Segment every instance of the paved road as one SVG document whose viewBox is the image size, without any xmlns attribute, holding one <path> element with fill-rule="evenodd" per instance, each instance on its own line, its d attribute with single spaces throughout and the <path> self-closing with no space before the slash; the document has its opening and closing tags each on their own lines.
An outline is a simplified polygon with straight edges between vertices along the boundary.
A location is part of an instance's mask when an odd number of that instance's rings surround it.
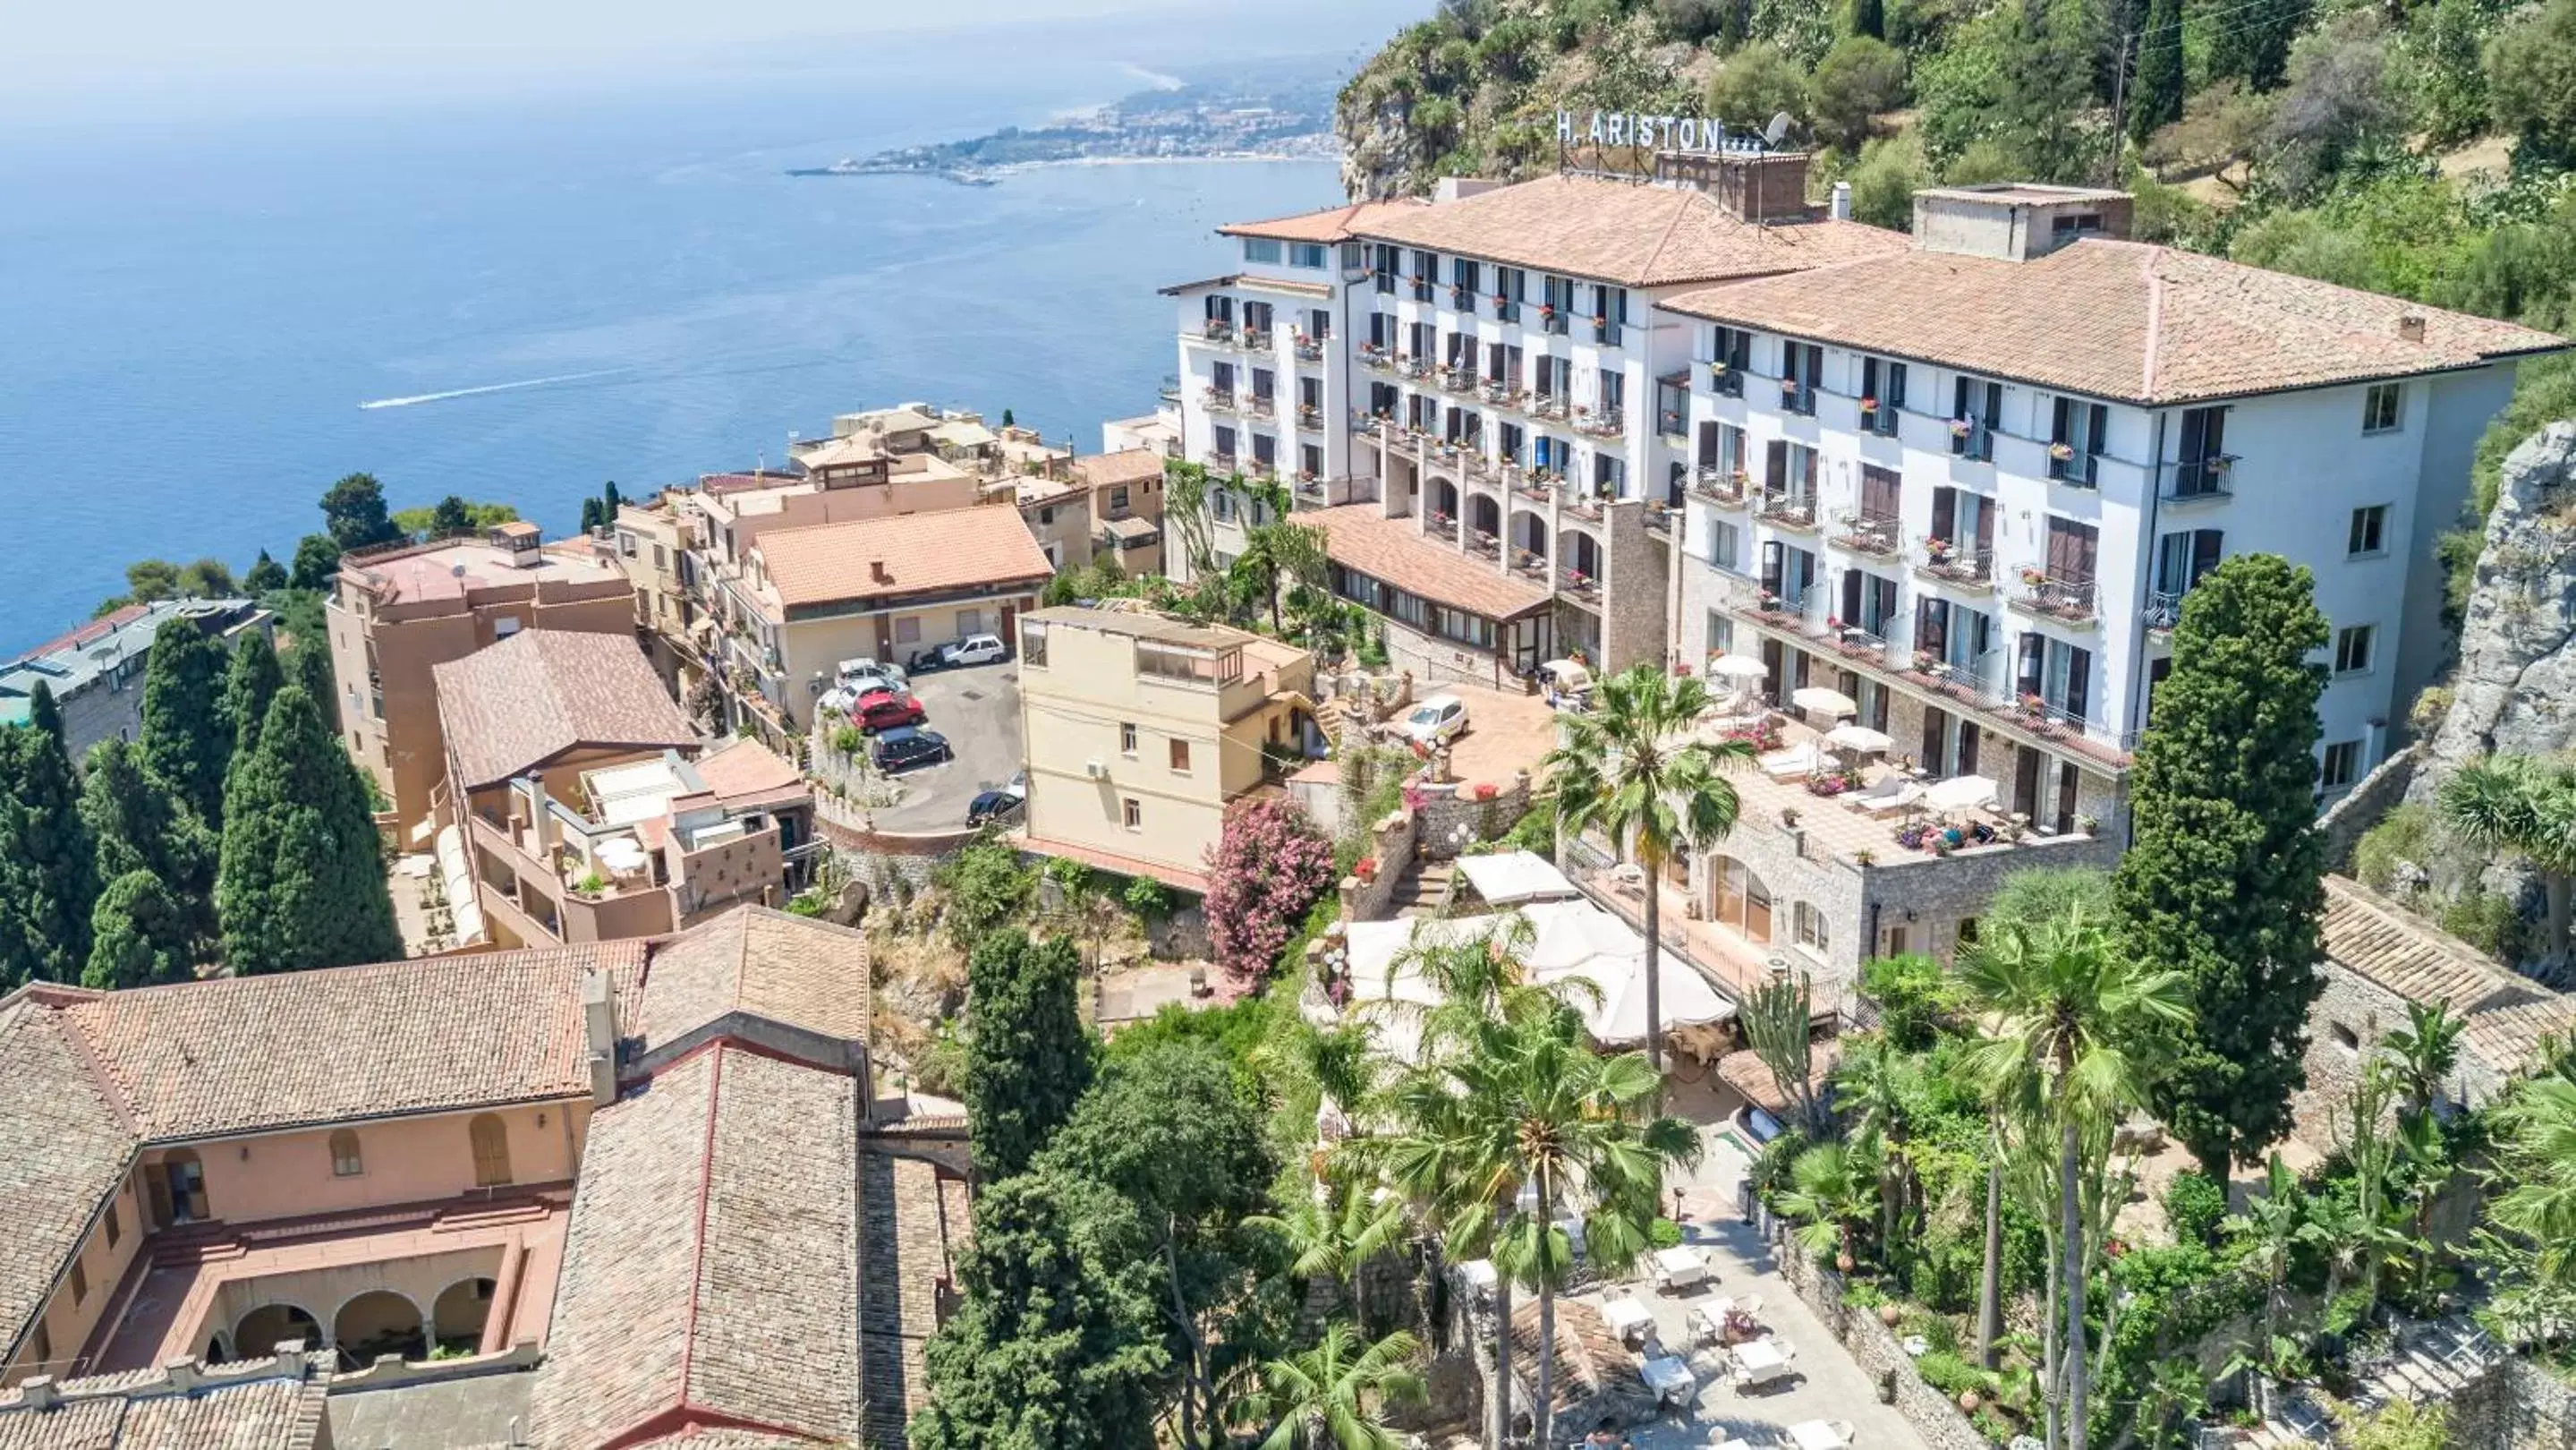
<svg viewBox="0 0 2576 1450">
<path fill-rule="evenodd" d="M 997 664 L 921 675 L 911 682 L 926 710 L 926 727 L 943 735 L 957 753 L 954 761 L 909 772 L 900 778 L 908 789 L 902 805 L 874 812 L 878 829 L 901 832 L 961 827 L 974 795 L 1004 783 L 1022 767 L 1024 757 L 1016 659 Z"/>
</svg>

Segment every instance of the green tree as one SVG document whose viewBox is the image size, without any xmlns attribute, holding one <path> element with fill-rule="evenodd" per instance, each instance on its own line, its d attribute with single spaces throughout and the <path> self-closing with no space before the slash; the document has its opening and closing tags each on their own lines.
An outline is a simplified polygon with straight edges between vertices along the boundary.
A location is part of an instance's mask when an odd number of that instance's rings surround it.
<svg viewBox="0 0 2576 1450">
<path fill-rule="evenodd" d="M 2380 1047 L 2395 1076 L 2401 1097 L 2400 1116 L 2420 1119 L 2431 1114 L 2443 1097 L 2446 1081 L 2459 1062 L 2461 1039 L 2468 1024 L 2444 1002 L 2426 1003 L 2411 1000 L 2407 1002 L 2407 1025 L 2390 1029 Z"/>
<path fill-rule="evenodd" d="M 2516 134 L 2516 165 L 2562 166 L 2576 161 L 2576 0 L 2554 0 L 2489 40 L 2485 56 L 2490 106 L 2495 122 Z"/>
<path fill-rule="evenodd" d="M 971 954 L 988 935 L 1025 916 L 1036 891 L 1037 873 L 1021 865 L 1016 852 L 996 836 L 985 836 L 963 848 L 940 867 L 934 880 L 946 893 L 941 926 L 956 947 Z"/>
<path fill-rule="evenodd" d="M 2514 1085 L 2499 1106 L 2494 1124 L 2500 1163 L 2496 1180 L 2505 1190 L 2488 1203 L 2488 1217 L 2495 1226 L 2519 1238 L 2530 1255 L 2536 1279 L 2560 1290 L 2576 1288 L 2576 1083 L 2562 1073 L 2551 1073 Z"/>
<path fill-rule="evenodd" d="M 1389 1098 L 1396 1130 L 1370 1147 L 1395 1183 L 1432 1211 L 1451 1259 L 1490 1257 L 1503 1279 L 1537 1291 L 1537 1343 L 1555 1344 L 1555 1299 L 1573 1267 L 1572 1244 L 1559 1222 L 1568 1209 L 1579 1210 L 1588 1263 L 1597 1271 L 1617 1276 L 1646 1252 L 1666 1166 L 1695 1163 L 1700 1145 L 1690 1124 L 1653 1112 L 1662 1076 L 1644 1052 L 1602 1056 L 1589 1049 L 1577 1011 L 1553 999 L 1523 998 L 1509 1020 L 1489 1020 L 1425 1048 L 1426 1060 L 1403 1077 Z M 1533 1444 L 1551 1446 L 1554 1354 L 1540 1354 L 1532 1393 Z M 1507 1294 L 1497 1303 L 1496 1385 L 1509 1384 L 1513 1318 Z M 1499 1393 L 1490 1432 L 1499 1446 L 1513 1421 L 1508 1393 Z"/>
<path fill-rule="evenodd" d="M 1545 759 L 1562 826 L 1579 832 L 1597 827 L 1644 871 L 1648 884 L 1644 904 L 1647 1055 L 1660 1075 L 1664 1065 L 1660 1003 L 1660 888 L 1664 867 L 1681 852 L 1708 848 L 1733 830 L 1739 811 L 1738 796 L 1721 771 L 1752 758 L 1751 746 L 1739 741 L 1716 743 L 1687 737 L 1712 704 L 1705 682 L 1696 677 L 1673 677 L 1647 662 L 1600 681 L 1592 711 L 1559 716 L 1564 742 Z"/>
<path fill-rule="evenodd" d="M 113 879 L 98 899 L 91 918 L 93 943 L 81 979 L 83 985 L 99 989 L 121 989 L 191 980 L 195 929 L 185 908 L 152 872 L 138 869 Z"/>
<path fill-rule="evenodd" d="M 2137 67 L 2131 90 L 2127 124 L 2130 140 L 2143 144 L 2155 131 L 2182 118 L 2185 89 L 2181 0 L 2149 0 L 2145 30 L 2136 37 Z"/>
<path fill-rule="evenodd" d="M 329 589 L 337 573 L 342 549 L 329 533 L 305 535 L 299 542 L 293 558 L 289 580 L 291 587 L 300 590 L 320 591 Z"/>
<path fill-rule="evenodd" d="M 1777 46 L 1767 41 L 1758 41 L 1740 48 L 1727 58 L 1710 81 L 1705 97 L 1711 114 L 1730 127 L 1759 132 L 1775 114 L 1786 113 L 1797 119 L 1808 115 L 1808 78 L 1797 63 Z"/>
<path fill-rule="evenodd" d="M 1849 19 L 1850 35 L 1884 41 L 1886 37 L 1884 0 L 1852 0 Z"/>
<path fill-rule="evenodd" d="M 1262 1363 L 1257 1372 L 1258 1390 L 1237 1403 L 1232 1418 L 1256 1432 L 1268 1427 L 1259 1450 L 1398 1450 L 1406 1442 L 1378 1417 L 1388 1404 L 1423 1402 L 1427 1393 L 1417 1366 L 1422 1350 L 1413 1336 L 1399 1330 L 1371 1343 L 1352 1325 L 1337 1321 L 1327 1326 L 1315 1348 Z"/>
<path fill-rule="evenodd" d="M 2089 1432 L 2090 1393 L 2086 1339 L 2087 1263 L 2098 1243 L 2081 1208 L 2087 1157 L 2107 1157 L 2111 1126 L 2144 1097 L 2162 1063 L 2142 1059 L 2131 1049 L 2169 1039 L 2191 1016 L 2188 985 L 2183 975 L 2126 955 L 2111 934 L 2080 909 L 2035 929 L 2007 923 L 1962 952 L 1958 972 L 1990 1034 L 1969 1051 L 1967 1066 L 2035 1148 L 2054 1140 L 2058 1199 L 2057 1251 L 2050 1259 L 2051 1303 L 2063 1305 L 2063 1379 L 2050 1367 L 2050 1443 L 2061 1411 L 2071 1450 L 2084 1450 Z"/>
<path fill-rule="evenodd" d="M 1148 1258 L 1159 1268 L 1158 1298 L 1169 1361 L 1177 1372 L 1176 1394 L 1184 1446 L 1216 1432 L 1218 1387 L 1266 1357 L 1266 1339 L 1253 1300 L 1265 1234 L 1249 1221 L 1268 1210 L 1267 1188 L 1279 1172 L 1262 1111 L 1225 1057 L 1204 1043 L 1174 1042 L 1112 1061 L 1036 1161 L 1037 1173 L 1085 1174 L 1113 1189 L 1132 1206 L 1145 1231 Z"/>
<path fill-rule="evenodd" d="M 1076 1001 L 1081 967 L 1072 941 L 1062 936 L 1035 943 L 1021 930 L 996 930 L 979 942 L 970 956 L 965 1097 L 977 1168 L 994 1179 L 1021 1173 L 1074 1108 L 1093 1078 L 1092 1042 Z"/>
<path fill-rule="evenodd" d="M 2570 950 L 2571 895 L 2576 895 L 2576 766 L 2524 756 L 2499 755 L 2469 762 L 2441 785 L 2436 802 L 2445 824 L 2463 841 L 2482 848 L 2510 853 L 2527 861 L 2541 877 L 2546 908 L 2546 952 L 2552 959 L 2563 959 Z"/>
<path fill-rule="evenodd" d="M 1158 1407 L 1153 1389 L 1170 1364 L 1159 1334 L 1149 1237 L 1136 1209 L 1105 1186 L 1072 1172 L 1043 1172 L 1002 1180 L 979 1195 L 974 1234 L 959 1263 L 963 1302 L 926 1347 L 929 1399 L 910 1424 L 910 1442 L 923 1450 L 1153 1450 Z"/>
<path fill-rule="evenodd" d="M 2327 621 L 2314 604 L 2310 573 L 2274 555 L 2254 554 L 2227 559 L 2189 591 L 2173 634 L 2171 675 L 2159 686 L 2133 776 L 2133 843 L 2115 875 L 2115 899 L 2130 951 L 2152 967 L 2177 972 L 2190 984 L 2192 1014 L 2175 1044 L 2173 1070 L 2162 1077 L 2156 1109 L 2214 1177 L 2251 1162 L 2289 1127 L 2289 1096 L 2304 1082 L 2302 1055 L 2308 1009 L 2320 992 L 2323 838 L 2314 830 L 2316 710 L 2326 671 L 2308 657 L 2328 643 Z"/>
<path fill-rule="evenodd" d="M 238 767 L 242 774 L 222 834 L 216 901 L 225 963 L 237 974 L 246 975 L 397 959 L 402 955 L 368 799 L 354 769 L 301 683 L 288 683 L 275 695 L 253 756 Z"/>
<path fill-rule="evenodd" d="M 1891 1252 L 1898 1240 L 1911 1170 L 1907 1147 L 1912 1125 L 1912 1105 L 1920 1087 L 1914 1062 L 1882 1036 L 1854 1037 L 1834 1075 L 1837 1112 L 1847 1120 L 1854 1145 L 1872 1150 L 1879 1161 L 1880 1177 L 1876 1195 L 1880 1208 L 1880 1241 L 1883 1253 Z"/>
<path fill-rule="evenodd" d="M 1863 1142 L 1828 1142 L 1805 1149 L 1791 1164 L 1790 1187 L 1773 1195 L 1774 1205 L 1782 1215 L 1802 1225 L 1797 1234 L 1801 1247 L 1812 1254 L 1834 1253 L 1837 1269 L 1848 1275 L 1857 1265 L 1856 1236 L 1858 1229 L 1882 1209 L 1883 1163 L 1871 1146 Z"/>
<path fill-rule="evenodd" d="M 337 730 L 337 692 L 328 641 L 318 636 L 307 636 L 298 640 L 283 662 L 293 682 L 299 684 L 317 704 L 326 730 Z"/>
<path fill-rule="evenodd" d="M 596 531 L 603 525 L 601 500 L 595 496 L 582 498 L 578 527 L 585 534 Z"/>
<path fill-rule="evenodd" d="M 1857 151 L 1869 137 L 1876 115 L 1902 106 L 1905 94 L 1905 65 L 1903 53 L 1868 31 L 1839 40 L 1818 64 L 1809 87 L 1815 127 L 1819 139 L 1848 151 Z"/>
<path fill-rule="evenodd" d="M 98 890 L 94 846 L 79 810 L 79 784 L 64 742 L 62 722 L 49 686 L 39 679 L 30 695 L 28 724 L 0 728 L 0 984 L 12 989 L 31 980 L 76 981 L 91 951 L 90 920 Z"/>
<path fill-rule="evenodd" d="M 2280 0 L 2229 14 L 2225 22 L 2211 26 L 2208 78 L 2211 82 L 2231 77 L 2244 79 L 2252 91 L 2269 91 L 2279 86 L 2285 74 L 2293 40 L 2305 26 L 2312 8 L 2307 0 Z"/>
<path fill-rule="evenodd" d="M 144 769 L 137 746 L 126 741 L 110 739 L 93 746 L 87 758 L 81 786 L 80 814 L 94 844 L 97 881 L 113 883 L 134 873 L 146 874 L 183 905 L 193 938 L 210 941 L 215 931 L 211 900 L 215 877 L 216 843 L 211 833 L 163 782 Z"/>
<path fill-rule="evenodd" d="M 470 506 L 460 495 L 450 494 L 440 499 L 433 509 L 430 530 L 434 535 L 449 535 L 463 533 L 473 528 L 473 518 Z"/>
<path fill-rule="evenodd" d="M 1287 1251 L 1289 1276 L 1304 1286 L 1312 1303 L 1316 1288 L 1328 1284 L 1349 1286 L 1355 1319 L 1366 1329 L 1365 1271 L 1370 1264 L 1395 1252 L 1406 1242 L 1410 1225 L 1400 1198 L 1379 1193 L 1377 1185 L 1364 1175 L 1344 1174 L 1337 1183 L 1329 1176 L 1311 1193 L 1298 1193 L 1280 1212 L 1248 1216 L 1245 1223 L 1275 1235 Z"/>
<path fill-rule="evenodd" d="M 176 597 L 181 593 L 179 565 L 160 559 L 144 559 L 128 565 L 125 572 L 128 585 L 128 598 L 134 602 L 149 603 Z"/>
<path fill-rule="evenodd" d="M 178 578 L 178 591 L 183 598 L 224 598 L 234 596 L 238 591 L 231 569 L 220 559 L 206 557 L 191 562 L 180 570 Z"/>
<path fill-rule="evenodd" d="M 272 643 L 265 633 L 253 633 L 234 646 L 227 670 L 221 706 L 223 725 L 232 732 L 232 759 L 240 759 L 256 747 L 258 732 L 284 676 Z"/>
<path fill-rule="evenodd" d="M 1823 1113 L 1815 1093 L 1812 1063 L 1812 1012 L 1810 979 L 1803 973 L 1793 981 L 1782 977 L 1766 981 L 1748 994 L 1739 1008 L 1739 1019 L 1748 1045 L 1772 1076 L 1784 1100 L 1791 1106 L 1799 1126 L 1812 1135 L 1823 1128 Z"/>
<path fill-rule="evenodd" d="M 265 548 L 259 550 L 255 562 L 243 577 L 242 586 L 252 596 L 263 596 L 288 587 L 290 581 L 287 570 L 273 559 Z"/>
<path fill-rule="evenodd" d="M 398 542 L 402 535 L 389 516 L 381 484 L 370 474 L 359 472 L 343 476 L 319 500 L 328 535 L 343 553 Z"/>
<path fill-rule="evenodd" d="M 144 768 L 168 787 L 186 808 L 212 827 L 221 825 L 225 774 L 231 758 L 232 735 L 221 717 L 220 702 L 228 659 L 224 645 L 190 620 L 170 619 L 156 630 L 145 671 L 139 742 Z"/>
</svg>

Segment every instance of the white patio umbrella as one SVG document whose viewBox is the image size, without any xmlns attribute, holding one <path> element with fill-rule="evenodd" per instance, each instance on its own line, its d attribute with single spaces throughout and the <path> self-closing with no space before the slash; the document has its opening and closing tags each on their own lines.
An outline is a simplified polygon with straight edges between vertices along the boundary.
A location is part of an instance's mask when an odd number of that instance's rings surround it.
<svg viewBox="0 0 2576 1450">
<path fill-rule="evenodd" d="M 1759 660 L 1749 655 L 1724 655 L 1711 659 L 1706 672 L 1711 676 L 1743 681 L 1765 678 L 1769 669 Z"/>
<path fill-rule="evenodd" d="M 1948 812 L 1978 809 L 1992 805 L 1999 795 L 1999 787 L 1992 778 L 1970 775 L 1940 781 L 1926 788 L 1922 803 L 1932 810 Z"/>
<path fill-rule="evenodd" d="M 1827 744 L 1838 749 L 1864 754 L 1884 752 L 1893 745 L 1892 738 L 1883 732 L 1853 723 L 1847 723 L 1836 727 L 1825 735 L 1824 739 Z"/>
<path fill-rule="evenodd" d="M 1836 718 L 1857 715 L 1857 705 L 1850 697 L 1838 691 L 1820 686 L 1811 686 L 1796 690 L 1791 698 L 1795 707 Z"/>
</svg>

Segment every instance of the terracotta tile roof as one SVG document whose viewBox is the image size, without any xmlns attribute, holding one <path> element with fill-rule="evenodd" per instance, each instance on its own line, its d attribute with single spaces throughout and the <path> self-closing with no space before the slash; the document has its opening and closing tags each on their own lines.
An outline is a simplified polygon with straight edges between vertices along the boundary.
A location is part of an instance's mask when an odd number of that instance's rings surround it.
<svg viewBox="0 0 2576 1450">
<path fill-rule="evenodd" d="M 1332 296 L 1332 287 L 1327 283 L 1275 278 L 1243 273 L 1230 273 L 1222 275 L 1175 284 L 1158 289 L 1158 295 L 1179 296 L 1219 287 L 1237 287 L 1258 291 L 1266 291 L 1321 300 Z"/>
<path fill-rule="evenodd" d="M 457 660 L 435 665 L 433 673 L 443 734 L 468 790 L 500 783 L 574 746 L 686 747 L 701 744 L 703 738 L 672 699 L 635 640 L 625 635 L 532 628 Z"/>
<path fill-rule="evenodd" d="M 198 982 L 96 995 L 60 1010 L 63 1021 L 125 1106 L 141 1139 L 157 1141 L 582 1095 L 590 1091 L 579 983 L 585 969 L 606 968 L 624 998 L 641 975 L 645 943 L 623 941 Z M 0 1114 L 1 1121 L 30 1109 L 20 1105 Z"/>
<path fill-rule="evenodd" d="M 2559 996 L 2480 1011 L 2470 1016 L 2462 1036 L 2467 1049 L 2498 1073 L 2507 1076 L 2517 1075 L 2537 1066 L 2544 1038 L 2566 1039 L 2576 1034 L 2576 997 Z"/>
<path fill-rule="evenodd" d="M 586 1450 L 667 1415 L 843 1443 L 860 1434 L 858 1081 L 721 1043 L 676 1064 L 592 1119 L 532 1414 L 534 1444 L 553 1450 Z"/>
<path fill-rule="evenodd" d="M 2082 240 L 2028 263 L 1916 250 L 1799 275 L 1750 281 L 1683 294 L 1663 304 L 1675 312 L 2100 397 L 2152 406 L 2475 366 L 2492 359 L 2564 347 L 2564 340 L 2529 329 L 2160 246 L 2099 238 Z M 2401 338 L 2400 320 L 2422 318 L 2422 341 Z"/>
<path fill-rule="evenodd" d="M 1220 235 L 1274 239 L 1295 242 L 1336 242 L 1354 237 L 1381 221 L 1426 206 L 1420 199 L 1405 198 L 1379 201 L 1367 201 L 1275 218 L 1230 224 L 1217 228 Z"/>
<path fill-rule="evenodd" d="M 1082 483 L 1095 488 L 1160 480 L 1164 472 L 1165 456 L 1157 450 L 1137 448 L 1076 458 L 1070 466 Z"/>
<path fill-rule="evenodd" d="M 1561 1414 L 1607 1395 L 1644 1406 L 1652 1397 L 1637 1375 L 1632 1355 L 1593 1305 L 1560 1297 L 1555 1307 L 1552 1383 L 1553 1410 Z M 1533 1296 L 1514 1303 L 1512 1329 L 1516 1404 L 1526 1405 L 1534 1395 L 1539 1339 L 1539 1304 Z"/>
<path fill-rule="evenodd" d="M 2329 958 L 2405 999 L 2426 1003 L 2443 1002 L 2462 1015 L 2544 999 L 2548 991 L 2353 880 L 2329 875 L 2320 932 Z"/>
<path fill-rule="evenodd" d="M 194 1385 L 182 1390 L 163 1369 L 58 1382 L 46 1407 L 31 1405 L 24 1386 L 0 1397 L 0 1450 L 309 1450 L 324 1440 L 326 1390 L 335 1355 L 323 1349 L 292 1360 L 276 1357 L 212 1367 L 193 1367 Z"/>
<path fill-rule="evenodd" d="M 1204 895 L 1210 882 L 1205 872 L 1098 849 L 1076 843 L 1029 836 L 1021 839 L 1020 848 L 1033 854 L 1069 859 L 1122 875 L 1148 877 L 1179 890 Z"/>
<path fill-rule="evenodd" d="M 684 1036 L 731 1013 L 740 1012 L 854 1043 L 867 1040 L 871 999 L 869 951 L 864 935 L 852 929 L 759 906 L 744 906 L 653 946 L 637 1013 L 639 1032 L 648 1050 Z"/>
<path fill-rule="evenodd" d="M 804 789 L 804 775 L 795 765 L 752 737 L 738 737 L 710 749 L 693 764 L 697 774 L 713 795 L 723 798 L 759 795 L 790 788 Z"/>
<path fill-rule="evenodd" d="M 1412 518 L 1384 518 L 1377 503 L 1343 505 L 1300 514 L 1297 521 L 1325 528 L 1331 560 L 1432 601 L 1497 620 L 1508 620 L 1546 607 L 1549 598 L 1544 588 L 1498 572 L 1491 562 L 1446 547 L 1420 535 Z"/>
<path fill-rule="evenodd" d="M 789 607 L 974 588 L 999 588 L 1012 585 L 1041 586 L 1053 572 L 1016 509 L 978 506 L 934 512 L 762 532 L 753 548 L 781 605 Z"/>
<path fill-rule="evenodd" d="M 924 1348 L 940 1322 L 942 1297 L 951 1292 L 954 1260 L 963 1248 L 968 1223 L 964 1182 L 942 1176 L 932 1164 L 921 1159 L 869 1152 L 860 1159 L 862 1265 L 858 1311 L 869 1439 L 881 1445 L 902 1445 L 905 1424 L 928 1400 Z"/>
<path fill-rule="evenodd" d="M 0 1255 L 0 1359 L 18 1343 L 51 1292 L 70 1254 L 83 1242 L 95 1213 L 116 1189 L 133 1156 L 136 1141 L 93 1076 L 57 1011 L 22 992 L 0 1004 L 0 1223 L 7 1224 L 8 1252 Z M 12 1443 L 0 1428 L 0 1444 Z"/>
<path fill-rule="evenodd" d="M 1708 195 L 1694 189 L 1555 175 L 1371 219 L 1363 234 L 1373 239 L 1638 287 L 1717 281 L 1798 271 L 1903 251 L 1909 243 L 1902 234 L 1847 221 L 1819 218 L 1762 225 L 1741 221 Z"/>
</svg>

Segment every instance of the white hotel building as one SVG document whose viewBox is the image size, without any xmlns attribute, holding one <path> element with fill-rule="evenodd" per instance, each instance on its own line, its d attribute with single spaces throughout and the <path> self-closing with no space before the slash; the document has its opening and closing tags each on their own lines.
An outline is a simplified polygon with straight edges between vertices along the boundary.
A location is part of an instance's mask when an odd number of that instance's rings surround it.
<svg viewBox="0 0 2576 1450">
<path fill-rule="evenodd" d="M 1607 670 L 1646 660 L 1696 670 L 1721 653 L 1759 658 L 1775 700 L 1813 683 L 1839 689 L 1930 773 L 1992 776 L 2035 840 L 2106 860 L 2126 836 L 2126 772 L 2183 593 L 2227 553 L 2276 552 L 2310 568 L 2333 631 L 2320 751 L 2324 790 L 2343 791 L 2386 753 L 2390 726 L 2445 659 L 2434 537 L 2459 515 L 2474 443 L 2510 393 L 2516 359 L 2565 345 L 2549 335 L 2124 239 L 2131 202 L 2122 192 L 2002 185 L 1921 193 L 1912 238 L 1809 210 L 1799 155 L 1659 155 L 1656 182 L 1561 176 L 1507 186 L 1450 181 L 1432 202 L 1375 203 L 1222 229 L 1244 246 L 1242 272 L 1181 288 L 1182 449 L 1220 471 L 1276 469 L 1330 537 L 1336 591 L 1384 615 L 1396 661 L 1424 678 L 1502 679 L 1578 649 Z M 1830 848 L 1811 832 L 1756 824 L 1689 873 L 1688 904 L 1768 947 L 1775 929 L 1839 972 L 1876 951 L 1950 946 L 2004 862 Z"/>
</svg>

